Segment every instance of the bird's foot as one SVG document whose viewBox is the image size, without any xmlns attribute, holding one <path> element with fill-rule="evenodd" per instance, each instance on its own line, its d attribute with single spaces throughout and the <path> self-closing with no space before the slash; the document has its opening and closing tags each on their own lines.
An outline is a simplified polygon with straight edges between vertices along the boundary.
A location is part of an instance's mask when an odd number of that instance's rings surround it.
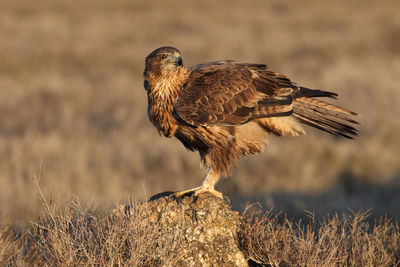
<svg viewBox="0 0 400 267">
<path fill-rule="evenodd" d="M 223 200 L 224 198 L 223 199 L 223 195 L 222 193 L 218 191 L 213 188 L 207 187 L 202 187 L 199 189 L 194 191 L 194 195 L 197 196 L 202 193 L 206 193 L 206 192 L 210 193 L 215 196 Z"/>
<path fill-rule="evenodd" d="M 176 192 L 172 195 L 178 198 L 183 196 L 187 194 L 194 194 L 192 195 L 197 196 L 200 194 L 208 192 L 217 197 L 221 199 L 224 199 L 222 193 L 218 191 L 213 188 L 209 187 L 200 186 L 198 187 L 187 190 Z"/>
<path fill-rule="evenodd" d="M 197 190 L 201 189 L 201 186 L 197 187 L 190 189 L 182 191 L 175 192 L 173 195 L 174 196 L 178 198 L 179 198 L 187 194 L 194 194 Z"/>
</svg>

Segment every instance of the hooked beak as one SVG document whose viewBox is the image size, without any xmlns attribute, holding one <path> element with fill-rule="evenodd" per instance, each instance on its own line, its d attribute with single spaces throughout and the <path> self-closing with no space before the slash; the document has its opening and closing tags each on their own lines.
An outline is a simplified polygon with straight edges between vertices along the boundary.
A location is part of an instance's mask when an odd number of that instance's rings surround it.
<svg viewBox="0 0 400 267">
<path fill-rule="evenodd" d="M 183 65 L 183 61 L 181 56 L 178 56 L 176 62 L 176 63 L 178 66 L 182 66 Z"/>
<path fill-rule="evenodd" d="M 175 53 L 174 55 L 169 58 L 169 63 L 172 63 L 176 65 L 177 66 L 181 66 L 183 65 L 183 61 L 181 56 L 179 55 L 181 54 Z"/>
</svg>

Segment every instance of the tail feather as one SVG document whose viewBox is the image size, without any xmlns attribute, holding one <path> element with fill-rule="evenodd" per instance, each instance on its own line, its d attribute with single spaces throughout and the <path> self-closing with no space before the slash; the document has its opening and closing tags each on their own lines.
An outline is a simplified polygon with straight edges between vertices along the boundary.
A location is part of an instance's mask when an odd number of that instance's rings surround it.
<svg viewBox="0 0 400 267">
<path fill-rule="evenodd" d="M 356 116 L 356 113 L 349 110 L 338 107 L 329 103 L 312 98 L 313 97 L 328 97 L 335 98 L 338 94 L 319 90 L 313 90 L 305 88 L 301 88 L 300 92 L 295 99 L 294 103 L 293 116 L 303 123 L 337 136 L 342 136 L 351 139 L 358 135 L 358 130 L 350 124 L 360 124 L 356 121 L 349 117 L 351 116 Z"/>
<path fill-rule="evenodd" d="M 338 136 L 343 136 L 351 139 L 358 134 L 356 129 L 350 125 L 343 122 L 333 117 L 328 116 L 324 113 L 316 112 L 300 108 L 295 108 L 294 116 L 304 123 L 317 128 Z"/>
<path fill-rule="evenodd" d="M 335 106 L 335 105 L 322 101 L 317 100 L 312 98 L 306 98 L 302 97 L 296 99 L 296 102 L 301 102 L 301 106 L 306 107 L 309 109 L 321 112 L 333 117 L 335 117 L 355 124 L 359 124 L 360 123 L 356 121 L 346 116 L 346 115 L 353 116 L 357 116 L 358 114 L 349 110 Z"/>
<path fill-rule="evenodd" d="M 354 137 L 345 134 L 341 134 L 340 132 L 332 130 L 332 129 L 321 124 L 316 121 L 315 121 L 304 116 L 298 114 L 294 114 L 294 118 L 295 117 L 300 121 L 303 123 L 313 127 L 331 134 L 337 136 L 342 136 L 350 139 L 354 139 Z"/>
</svg>

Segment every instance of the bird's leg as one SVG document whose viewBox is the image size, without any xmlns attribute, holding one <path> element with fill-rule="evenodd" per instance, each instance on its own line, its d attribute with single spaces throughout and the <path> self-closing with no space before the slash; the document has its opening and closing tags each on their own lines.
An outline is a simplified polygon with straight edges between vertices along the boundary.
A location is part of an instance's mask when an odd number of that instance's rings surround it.
<svg viewBox="0 0 400 267">
<path fill-rule="evenodd" d="M 220 174 L 212 169 L 213 168 L 209 168 L 207 172 L 204 180 L 201 186 L 194 192 L 195 196 L 196 196 L 201 193 L 208 192 L 222 199 L 223 199 L 223 194 L 220 192 L 214 189 L 215 184 L 219 181 L 220 177 Z"/>
<path fill-rule="evenodd" d="M 221 192 L 215 190 L 214 187 L 220 178 L 220 174 L 211 169 L 210 167 L 207 171 L 205 178 L 202 184 L 203 185 L 198 186 L 198 187 L 183 191 L 177 192 L 174 194 L 176 197 L 180 197 L 190 192 L 194 192 L 195 197 L 196 196 L 201 193 L 208 192 L 222 199 L 223 199 L 223 196 Z"/>
</svg>

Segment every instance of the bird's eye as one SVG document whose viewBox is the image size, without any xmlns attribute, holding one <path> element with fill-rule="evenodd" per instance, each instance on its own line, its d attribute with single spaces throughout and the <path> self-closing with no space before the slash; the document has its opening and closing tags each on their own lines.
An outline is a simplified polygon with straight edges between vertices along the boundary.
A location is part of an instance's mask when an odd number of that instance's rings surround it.
<svg viewBox="0 0 400 267">
<path fill-rule="evenodd" d="M 159 56 L 160 59 L 164 59 L 168 56 L 164 54 L 163 54 Z"/>
</svg>

